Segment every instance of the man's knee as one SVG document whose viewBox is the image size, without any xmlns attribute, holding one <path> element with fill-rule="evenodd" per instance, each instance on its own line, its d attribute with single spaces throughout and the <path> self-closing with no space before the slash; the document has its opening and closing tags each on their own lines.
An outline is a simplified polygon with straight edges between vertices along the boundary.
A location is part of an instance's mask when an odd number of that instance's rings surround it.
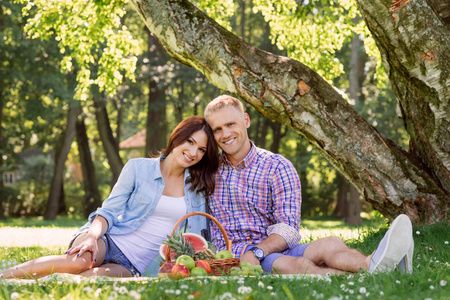
<svg viewBox="0 0 450 300">
<path fill-rule="evenodd" d="M 342 250 L 348 247 L 342 239 L 336 236 L 331 236 L 323 239 L 323 243 L 322 247 L 323 247 L 326 249 L 333 251 L 337 251 Z"/>
<path fill-rule="evenodd" d="M 283 258 L 276 261 L 275 262 L 273 266 L 273 273 L 292 274 L 299 274 L 306 273 L 308 269 L 312 265 L 314 265 L 311 260 L 307 259 L 308 258 L 300 257 L 284 256 Z"/>
</svg>

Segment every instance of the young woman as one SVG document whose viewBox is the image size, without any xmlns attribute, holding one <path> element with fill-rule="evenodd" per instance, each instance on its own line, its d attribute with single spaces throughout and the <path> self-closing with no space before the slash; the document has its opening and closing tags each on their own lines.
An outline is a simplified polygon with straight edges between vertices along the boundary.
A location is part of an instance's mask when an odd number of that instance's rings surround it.
<svg viewBox="0 0 450 300">
<path fill-rule="evenodd" d="M 41 257 L 2 271 L 3 278 L 15 278 L 40 277 L 55 273 L 68 273 L 89 276 L 102 275 L 116 277 L 124 277 L 146 275 L 150 273 L 146 268 L 155 260 L 159 260 L 159 248 L 179 218 L 192 211 L 205 211 L 205 198 L 215 190 L 214 173 L 218 167 L 218 149 L 211 129 L 204 118 L 199 115 L 185 119 L 177 126 L 170 136 L 168 145 L 157 158 L 145 158 L 131 159 L 124 167 L 109 197 L 103 202 L 102 206 L 89 216 L 89 221 L 79 230 L 70 244 L 67 252 L 63 255 Z M 206 218 L 195 216 L 188 219 L 188 231 L 200 234 L 206 227 Z"/>
</svg>

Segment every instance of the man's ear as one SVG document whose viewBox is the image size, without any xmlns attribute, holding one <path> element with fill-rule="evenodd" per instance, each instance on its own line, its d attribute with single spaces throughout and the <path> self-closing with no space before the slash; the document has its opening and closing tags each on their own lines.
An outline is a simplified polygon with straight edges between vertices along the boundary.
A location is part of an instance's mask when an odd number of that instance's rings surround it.
<svg viewBox="0 0 450 300">
<path fill-rule="evenodd" d="M 250 122 L 251 124 L 250 119 L 250 118 L 248 114 L 249 113 L 244 113 L 244 121 L 246 128 L 249 128 L 250 126 Z"/>
</svg>

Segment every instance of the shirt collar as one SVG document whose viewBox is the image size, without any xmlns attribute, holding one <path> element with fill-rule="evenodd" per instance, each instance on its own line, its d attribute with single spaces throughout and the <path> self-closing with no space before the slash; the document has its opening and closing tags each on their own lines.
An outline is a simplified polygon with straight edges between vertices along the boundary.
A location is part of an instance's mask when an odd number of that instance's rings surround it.
<svg viewBox="0 0 450 300">
<path fill-rule="evenodd" d="M 250 139 L 251 147 L 251 148 L 249 152 L 245 158 L 240 162 L 238 164 L 235 169 L 239 170 L 251 166 L 256 159 L 257 154 L 256 147 L 252 141 Z M 221 159 L 224 164 L 227 164 L 232 167 L 232 165 L 226 154 L 222 150 L 221 155 Z"/>
<path fill-rule="evenodd" d="M 155 167 L 154 177 L 153 175 L 154 180 L 161 178 L 162 178 L 161 167 L 161 160 L 164 160 L 167 156 L 167 154 L 163 153 L 157 159 L 157 163 Z M 185 170 L 184 177 L 185 182 L 190 176 L 189 170 L 187 167 Z"/>
</svg>

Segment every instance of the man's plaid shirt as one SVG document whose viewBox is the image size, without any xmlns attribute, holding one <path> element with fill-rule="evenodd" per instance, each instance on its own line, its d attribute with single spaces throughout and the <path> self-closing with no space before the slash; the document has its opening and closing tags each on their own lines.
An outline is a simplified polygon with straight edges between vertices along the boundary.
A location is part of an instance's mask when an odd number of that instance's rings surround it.
<svg viewBox="0 0 450 300">
<path fill-rule="evenodd" d="M 257 147 L 252 143 L 251 151 L 237 167 L 233 168 L 223 151 L 219 168 L 215 175 L 216 187 L 214 194 L 210 197 L 209 204 L 212 215 L 216 218 L 225 229 L 232 244 L 232 253 L 239 258 L 246 245 L 251 243 L 256 244 L 264 240 L 271 234 L 276 233 L 285 239 L 289 248 L 295 247 L 300 241 L 301 237 L 299 233 L 301 218 L 301 189 L 299 177 L 292 163 L 282 156 Z M 226 248 L 224 239 L 219 229 L 215 223 L 211 222 L 212 241 L 218 251 Z"/>
</svg>

